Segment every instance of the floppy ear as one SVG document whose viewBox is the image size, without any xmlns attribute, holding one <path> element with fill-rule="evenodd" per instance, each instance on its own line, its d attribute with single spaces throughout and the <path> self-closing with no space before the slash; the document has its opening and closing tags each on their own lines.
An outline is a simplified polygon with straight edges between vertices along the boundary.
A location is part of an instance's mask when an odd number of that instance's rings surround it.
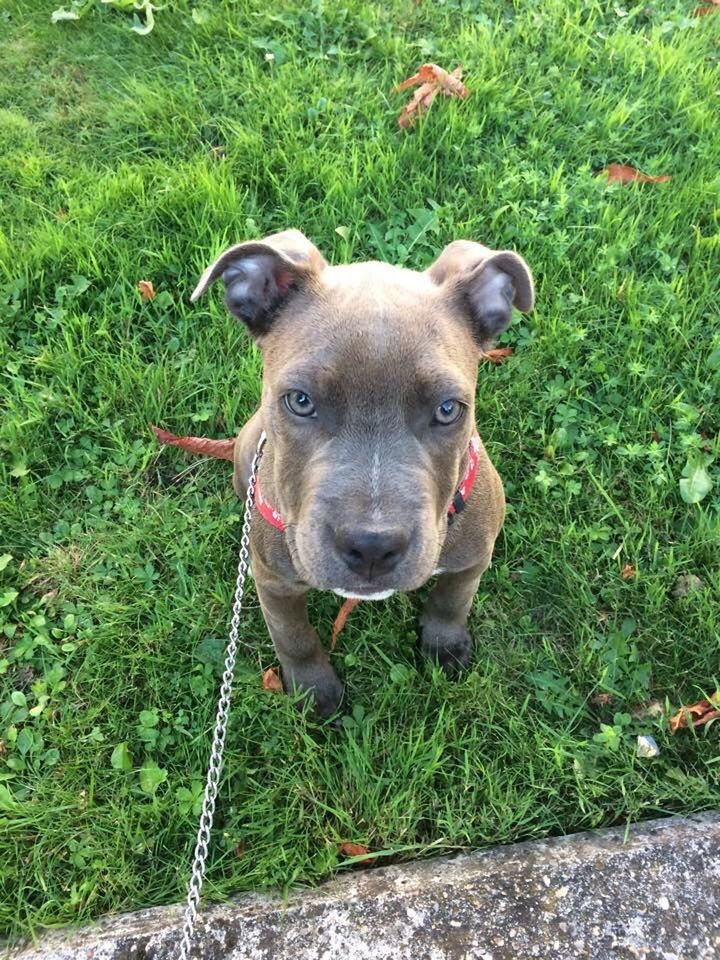
<svg viewBox="0 0 720 960">
<path fill-rule="evenodd" d="M 320 272 L 328 265 L 318 250 L 299 230 L 290 229 L 257 241 L 251 241 L 235 245 L 224 251 L 204 272 L 190 298 L 194 302 L 221 275 L 225 286 L 225 303 L 229 311 L 245 323 L 253 335 L 259 336 L 267 332 L 276 313 L 308 279 Z"/>
<path fill-rule="evenodd" d="M 469 315 L 475 336 L 481 347 L 487 346 L 510 325 L 513 305 L 523 313 L 531 312 L 534 302 L 534 290 L 531 272 L 522 257 L 511 251 L 496 251 L 475 242 L 461 240 L 450 243 L 435 262 L 426 271 L 435 283 L 447 288 L 449 294 L 459 299 Z"/>
</svg>

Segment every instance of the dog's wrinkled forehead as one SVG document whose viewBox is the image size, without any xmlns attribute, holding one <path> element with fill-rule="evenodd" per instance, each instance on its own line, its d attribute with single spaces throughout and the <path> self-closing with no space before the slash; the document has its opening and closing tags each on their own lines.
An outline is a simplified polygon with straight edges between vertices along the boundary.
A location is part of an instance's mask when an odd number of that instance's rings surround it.
<svg viewBox="0 0 720 960">
<path fill-rule="evenodd" d="M 313 286 L 311 297 L 299 296 L 291 308 L 279 314 L 263 345 L 266 367 L 284 366 L 311 357 L 319 365 L 351 373 L 358 368 L 367 371 L 379 366 L 389 373 L 388 366 L 400 370 L 422 363 L 430 369 L 443 358 L 471 369 L 476 361 L 471 332 L 427 275 L 375 262 L 328 267 Z"/>
</svg>

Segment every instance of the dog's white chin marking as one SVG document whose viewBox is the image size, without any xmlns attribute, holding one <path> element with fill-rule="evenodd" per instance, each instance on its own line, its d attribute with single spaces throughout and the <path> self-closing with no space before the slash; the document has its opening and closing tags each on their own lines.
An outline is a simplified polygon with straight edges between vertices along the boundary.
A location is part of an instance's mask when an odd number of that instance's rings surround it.
<svg viewBox="0 0 720 960">
<path fill-rule="evenodd" d="M 372 593 L 359 594 L 339 589 L 333 589 L 334 593 L 346 599 L 371 600 L 377 601 L 386 599 L 395 593 L 393 589 Z"/>
</svg>

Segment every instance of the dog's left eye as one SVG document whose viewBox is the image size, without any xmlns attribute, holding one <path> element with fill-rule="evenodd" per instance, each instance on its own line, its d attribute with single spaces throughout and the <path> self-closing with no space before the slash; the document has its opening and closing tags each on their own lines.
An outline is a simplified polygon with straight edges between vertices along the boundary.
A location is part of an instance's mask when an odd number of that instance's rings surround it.
<svg viewBox="0 0 720 960">
<path fill-rule="evenodd" d="M 460 401 L 451 399 L 443 402 L 436 408 L 433 421 L 434 424 L 449 425 L 456 422 L 463 414 L 465 407 Z"/>
<path fill-rule="evenodd" d="M 284 395 L 284 401 L 286 406 L 290 412 L 299 417 L 311 417 L 315 415 L 315 406 L 310 396 L 303 391 L 298 390 L 294 390 Z"/>
</svg>

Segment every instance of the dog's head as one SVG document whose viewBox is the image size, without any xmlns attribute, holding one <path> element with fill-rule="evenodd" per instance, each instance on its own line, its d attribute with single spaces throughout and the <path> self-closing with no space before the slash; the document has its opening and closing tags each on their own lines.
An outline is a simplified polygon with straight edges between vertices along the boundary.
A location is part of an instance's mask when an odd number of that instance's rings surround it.
<svg viewBox="0 0 720 960">
<path fill-rule="evenodd" d="M 262 421 L 273 451 L 275 503 L 285 521 L 288 546 L 299 575 L 312 586 L 351 596 L 375 597 L 418 587 L 433 573 L 448 530 L 448 509 L 466 461 L 469 442 L 475 429 L 474 400 L 480 351 L 510 324 L 512 307 L 528 313 L 534 303 L 531 273 L 521 256 L 466 241 L 452 242 L 425 272 L 416 272 L 375 261 L 330 267 L 315 246 L 297 230 L 290 230 L 229 248 L 204 272 L 191 298 L 197 299 L 217 277 L 223 277 L 226 307 L 245 324 L 263 352 L 264 366 Z"/>
</svg>

